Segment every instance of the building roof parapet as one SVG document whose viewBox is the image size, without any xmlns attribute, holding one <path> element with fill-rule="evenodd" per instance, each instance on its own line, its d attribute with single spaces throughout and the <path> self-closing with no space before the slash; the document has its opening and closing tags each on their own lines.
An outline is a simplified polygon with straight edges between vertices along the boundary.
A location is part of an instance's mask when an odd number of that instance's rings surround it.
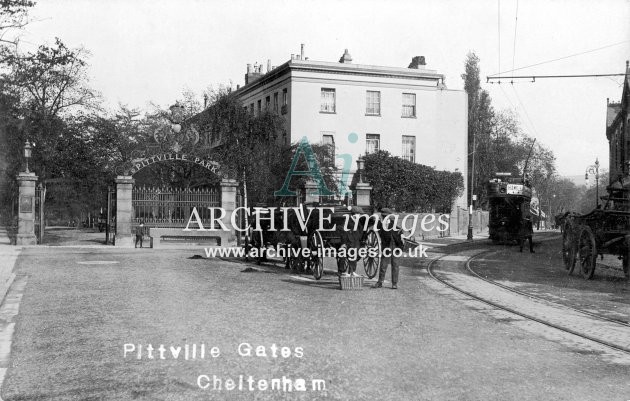
<svg viewBox="0 0 630 401">
<path fill-rule="evenodd" d="M 410 79 L 435 81 L 437 83 L 444 80 L 444 74 L 439 74 L 434 70 L 423 68 L 415 68 L 393 67 L 345 63 L 332 62 L 308 60 L 301 60 L 298 58 L 294 58 L 273 69 L 254 81 L 247 84 L 236 90 L 235 94 L 242 94 L 247 92 L 253 88 L 264 85 L 293 70 L 298 71 L 307 71 L 340 74 L 345 74 L 381 77 Z"/>
<path fill-rule="evenodd" d="M 399 75 L 402 77 L 420 77 L 425 78 L 440 79 L 444 77 L 442 74 L 437 74 L 436 70 L 407 68 L 403 67 L 393 67 L 370 65 L 347 63 L 341 63 L 321 61 L 295 59 L 289 61 L 290 66 L 295 68 L 299 67 L 317 70 L 340 71 L 351 72 L 359 74 L 364 73 L 379 73 L 389 75 Z"/>
</svg>

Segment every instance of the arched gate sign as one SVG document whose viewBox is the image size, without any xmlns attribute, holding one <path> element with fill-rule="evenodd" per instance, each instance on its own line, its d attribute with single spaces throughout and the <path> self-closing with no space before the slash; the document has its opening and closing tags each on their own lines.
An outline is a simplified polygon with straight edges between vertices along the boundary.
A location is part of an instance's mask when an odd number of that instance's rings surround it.
<svg viewBox="0 0 630 401">
<path fill-rule="evenodd" d="M 216 161 L 206 160 L 197 156 L 187 154 L 173 153 L 161 153 L 138 160 L 132 162 L 132 166 L 129 172 L 132 175 L 145 168 L 153 164 L 166 161 L 181 161 L 193 163 L 210 171 L 215 174 L 221 176 L 220 164 Z"/>
</svg>

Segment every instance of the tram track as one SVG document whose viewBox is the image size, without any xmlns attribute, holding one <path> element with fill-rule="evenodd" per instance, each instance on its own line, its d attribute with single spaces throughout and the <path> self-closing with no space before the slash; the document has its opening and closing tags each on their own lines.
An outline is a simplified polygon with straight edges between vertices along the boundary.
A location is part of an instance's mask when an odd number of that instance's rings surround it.
<svg viewBox="0 0 630 401">
<path fill-rule="evenodd" d="M 482 280 L 511 292 L 543 302 L 546 302 L 555 306 L 572 310 L 585 315 L 616 324 L 627 327 L 630 327 L 630 323 L 625 322 L 620 320 L 611 318 L 588 311 L 566 305 L 553 302 L 533 294 L 524 292 L 484 277 L 472 269 L 471 264 L 476 257 L 497 251 L 492 250 L 487 250 L 471 257 L 466 263 L 466 269 L 474 276 Z"/>
<path fill-rule="evenodd" d="M 555 323 L 549 319 L 545 319 L 501 303 L 476 294 L 473 291 L 462 288 L 437 273 L 434 269 L 437 262 L 441 261 L 445 258 L 454 254 L 447 254 L 431 260 L 427 266 L 427 272 L 432 279 L 457 292 L 477 301 L 495 308 L 560 331 L 592 342 L 625 354 L 630 356 L 630 342 L 628 346 L 618 344 L 561 324 Z M 576 308 L 567 307 L 530 294 L 525 293 L 484 278 L 475 272 L 470 267 L 470 262 L 475 258 L 493 251 L 485 250 L 469 256 L 464 265 L 468 277 L 479 279 L 488 284 L 522 297 L 525 297 L 552 308 L 569 310 L 584 316 L 584 319 L 596 319 L 600 321 L 613 324 L 617 327 L 622 328 L 630 327 L 630 324 L 612 319 Z M 630 341 L 630 334 L 627 340 Z"/>
</svg>

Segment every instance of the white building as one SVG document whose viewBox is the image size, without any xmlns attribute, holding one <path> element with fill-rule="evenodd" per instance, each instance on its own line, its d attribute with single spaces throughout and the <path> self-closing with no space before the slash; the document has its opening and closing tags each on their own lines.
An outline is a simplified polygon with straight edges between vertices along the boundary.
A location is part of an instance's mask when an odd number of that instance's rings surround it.
<svg viewBox="0 0 630 401">
<path fill-rule="evenodd" d="M 334 143 L 336 154 L 351 154 L 353 161 L 363 154 L 379 149 L 386 150 L 394 155 L 441 170 L 458 171 L 467 178 L 467 95 L 463 90 L 448 90 L 444 84 L 444 76 L 426 68 L 423 57 L 414 57 L 408 68 L 353 64 L 347 49 L 338 62 L 314 61 L 304 57 L 302 46 L 302 55 L 292 55 L 290 60 L 274 69 L 268 60 L 266 73 L 261 65 L 248 65 L 244 85 L 235 92 L 249 112 L 258 113 L 268 110 L 278 112 L 285 118 L 286 135 L 279 140 L 292 144 L 305 137 L 312 143 Z M 466 189 L 456 205 L 466 208 Z"/>
</svg>

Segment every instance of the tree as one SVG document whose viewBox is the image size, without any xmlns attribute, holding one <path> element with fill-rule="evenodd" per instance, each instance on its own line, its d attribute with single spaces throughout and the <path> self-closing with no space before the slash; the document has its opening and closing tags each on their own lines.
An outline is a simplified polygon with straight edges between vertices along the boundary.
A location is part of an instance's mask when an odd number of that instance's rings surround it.
<svg viewBox="0 0 630 401">
<path fill-rule="evenodd" d="M 399 211 L 412 212 L 441 212 L 446 213 L 450 212 L 451 206 L 457 197 L 461 195 L 464 187 L 462 174 L 445 171 L 438 171 L 428 166 L 417 164 L 399 157 L 391 156 L 386 150 L 368 154 L 365 158 L 365 178 L 372 187 L 372 203 L 378 207 L 387 207 L 394 208 Z"/>
<path fill-rule="evenodd" d="M 13 98 L 11 117 L 19 122 L 6 135 L 9 152 L 13 159 L 6 171 L 8 181 L 13 181 L 22 163 L 21 153 L 26 140 L 34 144 L 30 166 L 37 174 L 41 181 L 71 182 L 84 181 L 80 191 L 59 191 L 58 202 L 74 201 L 89 205 L 94 198 L 94 189 L 102 183 L 106 176 L 100 168 L 100 153 L 106 153 L 109 149 L 94 146 L 95 142 L 86 129 L 90 111 L 98 110 L 98 94 L 87 85 L 87 52 L 83 49 L 69 49 L 58 38 L 53 46 L 41 45 L 36 51 L 22 54 L 7 47 L 0 48 L 5 68 L 0 80 L 3 98 Z"/>
<path fill-rule="evenodd" d="M 471 205 L 473 192 L 485 191 L 486 178 L 497 171 L 492 172 L 493 167 L 492 158 L 496 156 L 492 152 L 492 131 L 494 124 L 494 111 L 491 105 L 491 100 L 487 91 L 481 89 L 480 82 L 479 58 L 472 52 L 467 55 L 465 63 L 465 73 L 461 76 L 464 81 L 464 87 L 468 96 L 468 186 L 469 190 L 468 199 Z"/>
<path fill-rule="evenodd" d="M 569 179 L 563 178 L 556 178 L 552 184 L 551 199 L 550 197 L 552 214 L 557 214 L 569 211 L 576 212 L 581 210 L 581 200 L 584 196 L 586 189 L 583 185 L 579 187 Z M 594 195 L 591 199 L 591 210 L 594 198 Z"/>
<path fill-rule="evenodd" d="M 530 181 L 541 196 L 546 198 L 550 194 L 551 182 L 555 173 L 555 158 L 552 152 L 542 144 L 537 143 L 532 147 L 534 140 L 523 133 L 517 116 L 512 110 L 495 111 L 491 103 L 491 99 L 487 91 L 481 89 L 480 80 L 479 58 L 473 53 L 468 53 L 465 64 L 465 72 L 462 77 L 468 96 L 469 181 L 470 185 L 469 195 L 474 193 L 478 195 L 478 206 L 487 207 L 488 196 L 486 183 L 495 176 L 496 172 L 508 172 L 514 177 L 521 177 L 526 172 Z M 474 169 L 472 162 L 474 156 Z"/>
<path fill-rule="evenodd" d="M 40 45 L 35 53 L 19 54 L 7 54 L 4 61 L 11 71 L 3 76 L 4 84 L 16 93 L 21 101 L 24 111 L 36 115 L 38 119 L 45 120 L 59 116 L 61 112 L 74 108 L 88 108 L 97 106 L 98 94 L 87 85 L 87 61 L 88 53 L 84 48 L 72 49 L 67 47 L 57 37 L 54 46 Z"/>
<path fill-rule="evenodd" d="M 27 13 L 29 8 L 35 5 L 35 2 L 30 0 L 2 0 L 0 3 L 0 44 L 3 46 L 11 45 L 13 48 L 17 43 L 18 39 L 10 34 L 14 31 L 23 28 L 27 23 Z"/>
</svg>

